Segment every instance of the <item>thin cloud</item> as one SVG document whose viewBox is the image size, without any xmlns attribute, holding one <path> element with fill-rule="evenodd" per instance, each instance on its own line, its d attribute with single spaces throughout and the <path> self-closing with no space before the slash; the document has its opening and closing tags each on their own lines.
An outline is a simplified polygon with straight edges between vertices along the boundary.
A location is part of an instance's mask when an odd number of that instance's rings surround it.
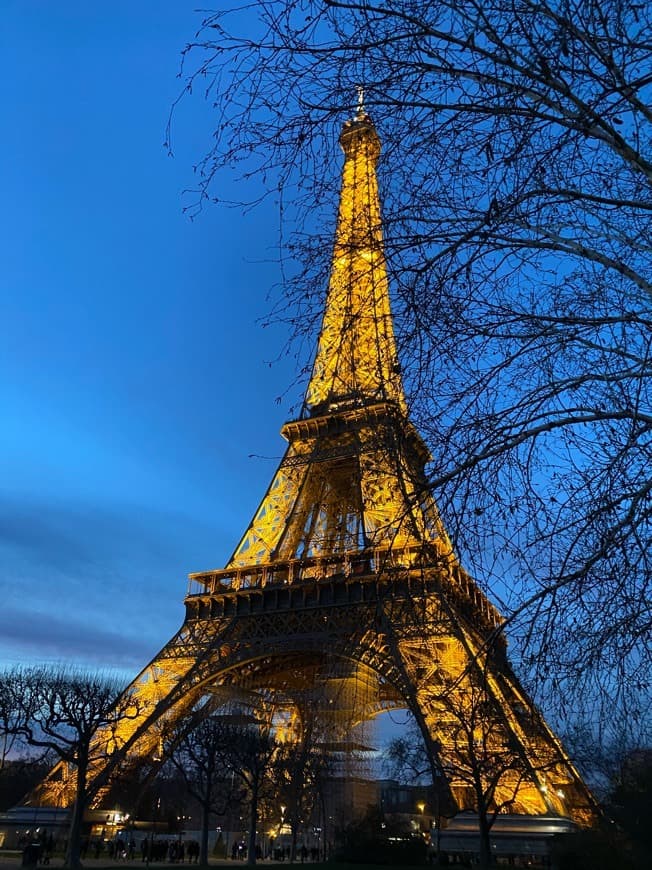
<svg viewBox="0 0 652 870">
<path fill-rule="evenodd" d="M 112 668 L 140 670 L 158 650 L 151 637 L 125 632 L 121 627 L 114 630 L 95 624 L 92 620 L 85 622 L 72 618 L 68 619 L 64 614 L 49 614 L 26 608 L 4 607 L 0 613 L 0 635 L 5 657 L 14 661 L 71 662 L 81 661 L 100 668 Z"/>
</svg>

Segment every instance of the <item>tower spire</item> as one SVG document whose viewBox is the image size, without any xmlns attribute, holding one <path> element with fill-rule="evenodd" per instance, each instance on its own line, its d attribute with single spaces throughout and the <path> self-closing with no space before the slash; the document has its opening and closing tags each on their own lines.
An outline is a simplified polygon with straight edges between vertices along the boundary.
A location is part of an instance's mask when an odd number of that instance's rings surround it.
<svg viewBox="0 0 652 870">
<path fill-rule="evenodd" d="M 338 216 L 327 297 L 315 361 L 305 400 L 310 415 L 317 416 L 341 407 L 360 407 L 380 401 L 390 401 L 405 411 L 405 401 L 392 324 L 376 170 L 381 148 L 379 136 L 364 106 L 364 90 L 359 88 L 356 117 L 343 125 L 339 141 L 345 156 Z"/>
<path fill-rule="evenodd" d="M 366 115 L 364 103 L 364 87 L 359 85 L 358 90 L 358 99 L 357 114 L 357 118 L 360 119 Z"/>
</svg>

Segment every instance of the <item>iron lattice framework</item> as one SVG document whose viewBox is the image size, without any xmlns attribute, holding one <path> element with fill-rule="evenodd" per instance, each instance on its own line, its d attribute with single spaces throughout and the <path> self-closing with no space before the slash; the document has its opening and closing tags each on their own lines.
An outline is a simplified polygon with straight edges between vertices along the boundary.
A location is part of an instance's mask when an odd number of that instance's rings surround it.
<svg viewBox="0 0 652 870">
<path fill-rule="evenodd" d="M 427 449 L 408 418 L 392 327 L 376 171 L 381 141 L 363 108 L 344 126 L 340 139 L 345 159 L 331 274 L 322 328 L 302 417 L 282 427 L 288 448 L 259 508 L 225 568 L 191 575 L 183 627 L 125 691 L 133 701 L 133 714 L 110 733 L 97 735 L 109 748 L 90 773 L 98 805 L 113 775 L 130 759 L 156 761 L 162 734 L 197 708 L 214 709 L 219 699 L 263 692 L 279 707 L 297 713 L 318 684 L 329 698 L 332 719 L 342 734 L 385 709 L 408 707 L 415 716 L 437 768 L 446 773 L 451 796 L 462 809 L 469 805 L 469 783 L 483 777 L 493 805 L 528 814 L 556 813 L 587 824 L 594 813 L 591 797 L 561 746 L 527 696 L 508 665 L 500 615 L 457 561 L 426 482 Z M 34 796 L 42 802 L 67 802 L 74 774 L 59 764 Z"/>
</svg>

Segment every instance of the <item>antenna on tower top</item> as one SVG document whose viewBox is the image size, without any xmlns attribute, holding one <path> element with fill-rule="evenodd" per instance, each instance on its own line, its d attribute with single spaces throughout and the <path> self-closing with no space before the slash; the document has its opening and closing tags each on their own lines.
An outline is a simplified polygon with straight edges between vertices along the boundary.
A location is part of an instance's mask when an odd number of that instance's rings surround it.
<svg viewBox="0 0 652 870">
<path fill-rule="evenodd" d="M 357 89 L 358 94 L 357 111 L 357 118 L 361 119 L 366 113 L 364 102 L 364 87 L 360 85 Z"/>
</svg>

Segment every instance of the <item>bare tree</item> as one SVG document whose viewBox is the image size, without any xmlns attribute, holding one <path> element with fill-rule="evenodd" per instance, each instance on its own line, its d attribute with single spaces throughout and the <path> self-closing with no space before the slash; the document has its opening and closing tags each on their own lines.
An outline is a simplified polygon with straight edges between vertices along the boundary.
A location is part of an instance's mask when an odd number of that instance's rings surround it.
<svg viewBox="0 0 652 870">
<path fill-rule="evenodd" d="M 20 700 L 12 690 L 11 682 L 1 678 L 0 683 L 0 738 L 2 745 L 0 752 L 0 771 L 3 771 L 7 762 L 16 751 L 21 748 L 17 726 L 20 713 Z"/>
<path fill-rule="evenodd" d="M 297 840 L 300 827 L 304 820 L 317 819 L 317 827 L 324 828 L 323 819 L 325 815 L 325 791 L 327 780 L 334 775 L 335 767 L 332 756 L 329 751 L 329 743 L 333 737 L 333 725 L 326 721 L 321 697 L 313 693 L 310 698 L 303 698 L 300 706 L 298 719 L 299 731 L 297 739 L 280 745 L 275 767 L 277 776 L 277 790 L 287 806 L 287 821 L 291 827 L 290 862 L 295 861 L 297 852 Z"/>
<path fill-rule="evenodd" d="M 458 809 L 453 800 L 447 783 L 444 778 L 444 770 L 439 761 L 438 757 L 433 760 L 424 742 L 422 734 L 415 720 L 410 718 L 402 735 L 392 738 L 383 751 L 383 766 L 390 776 L 408 784 L 425 784 L 429 792 L 430 808 L 432 812 L 435 829 L 435 846 L 437 858 L 439 857 L 442 820 L 454 816 Z"/>
<path fill-rule="evenodd" d="M 88 804 L 88 774 L 94 762 L 111 750 L 114 733 L 121 719 L 135 715 L 136 711 L 133 700 L 125 699 L 121 702 L 119 696 L 122 685 L 115 679 L 106 675 L 35 667 L 5 671 L 0 676 L 0 692 L 12 710 L 11 731 L 28 745 L 50 751 L 54 756 L 75 770 L 75 799 L 72 809 L 65 865 L 72 868 L 80 867 L 80 847 L 84 812 Z"/>
<path fill-rule="evenodd" d="M 621 785 L 627 778 L 629 767 L 632 760 L 649 758 L 651 742 L 648 722 L 644 719 L 639 722 L 616 722 L 610 731 L 611 739 L 607 744 L 597 732 L 595 722 L 577 723 L 567 736 L 567 745 L 576 763 L 583 772 L 594 793 L 603 805 L 608 806 L 613 790 Z"/>
<path fill-rule="evenodd" d="M 449 720 L 449 744 L 444 772 L 448 780 L 457 783 L 457 795 L 464 793 L 460 808 L 474 810 L 478 817 L 480 852 L 480 867 L 485 868 L 492 864 L 490 832 L 498 812 L 509 812 L 523 778 L 529 773 L 527 761 L 517 745 L 511 742 L 505 727 L 504 716 L 497 708 L 486 687 L 468 682 L 462 690 L 443 694 L 441 698 L 442 709 Z M 511 786 L 511 796 L 504 786 L 507 780 Z"/>
<path fill-rule="evenodd" d="M 0 768 L 0 812 L 4 812 L 17 804 L 24 796 L 28 792 L 37 786 L 52 766 L 47 754 L 40 753 L 30 754 L 21 751 L 20 755 L 12 754 Z"/>
<path fill-rule="evenodd" d="M 478 818 L 479 849 L 480 866 L 487 869 L 492 863 L 490 832 L 497 815 L 502 812 L 509 812 L 516 800 L 519 789 L 530 772 L 530 763 L 517 743 L 511 740 L 504 713 L 497 705 L 484 680 L 475 673 L 461 683 L 443 686 L 436 701 L 446 737 L 445 751 L 438 752 L 436 762 L 441 774 L 453 789 L 458 811 L 474 811 Z M 391 741 L 385 752 L 385 765 L 393 775 L 412 783 L 430 780 L 432 765 L 417 723 L 413 721 L 406 734 Z M 437 829 L 437 854 L 439 854 L 439 838 L 442 816 L 451 815 L 453 811 L 447 796 L 442 794 L 439 782 L 431 782 Z M 438 743 L 435 750 L 444 750 L 442 744 Z M 540 772 L 546 769 L 542 758 Z"/>
<path fill-rule="evenodd" d="M 278 749 L 278 745 L 269 726 L 262 721 L 254 721 L 237 724 L 237 720 L 221 725 L 221 748 L 214 744 L 219 762 L 225 772 L 239 782 L 245 791 L 249 809 L 247 855 L 247 862 L 251 865 L 256 864 L 256 832 L 261 804 L 269 784 L 273 782 L 273 764 Z"/>
<path fill-rule="evenodd" d="M 179 739 L 172 738 L 172 749 L 166 753 L 175 769 L 181 774 L 189 792 L 197 801 L 201 809 L 201 825 L 199 862 L 201 866 L 208 866 L 208 834 L 211 813 L 222 814 L 229 802 L 239 798 L 229 784 L 232 767 L 231 759 L 237 752 L 234 742 L 241 735 L 220 715 L 213 715 L 202 719 L 191 727 L 184 726 L 184 732 Z"/>
<path fill-rule="evenodd" d="M 618 776 L 612 781 L 608 805 L 610 813 L 633 843 L 636 857 L 641 868 L 649 864 L 652 853 L 652 834 L 649 823 L 650 813 L 652 806 L 652 748 L 648 747 L 630 752 L 623 760 Z"/>
<path fill-rule="evenodd" d="M 633 712 L 649 688 L 652 477 L 650 391 L 652 166 L 650 162 L 652 15 L 648 6 L 631 0 L 402 0 L 393 4 L 360 0 L 262 0 L 239 8 L 207 14 L 197 37 L 184 51 L 185 89 L 201 89 L 215 108 L 215 137 L 199 167 L 199 183 L 191 209 L 222 197 L 221 178 L 238 166 L 252 200 L 261 195 L 259 181 L 281 202 L 283 287 L 274 315 L 292 323 L 300 361 L 317 325 L 329 256 L 339 172 L 335 140 L 343 119 L 353 113 L 357 86 L 384 142 L 379 171 L 383 194 L 385 242 L 392 274 L 404 372 L 415 418 L 433 452 L 430 482 L 464 563 L 491 587 L 542 686 L 554 692 L 565 717 L 564 700 L 572 696 L 574 711 L 598 694 Z"/>
</svg>

